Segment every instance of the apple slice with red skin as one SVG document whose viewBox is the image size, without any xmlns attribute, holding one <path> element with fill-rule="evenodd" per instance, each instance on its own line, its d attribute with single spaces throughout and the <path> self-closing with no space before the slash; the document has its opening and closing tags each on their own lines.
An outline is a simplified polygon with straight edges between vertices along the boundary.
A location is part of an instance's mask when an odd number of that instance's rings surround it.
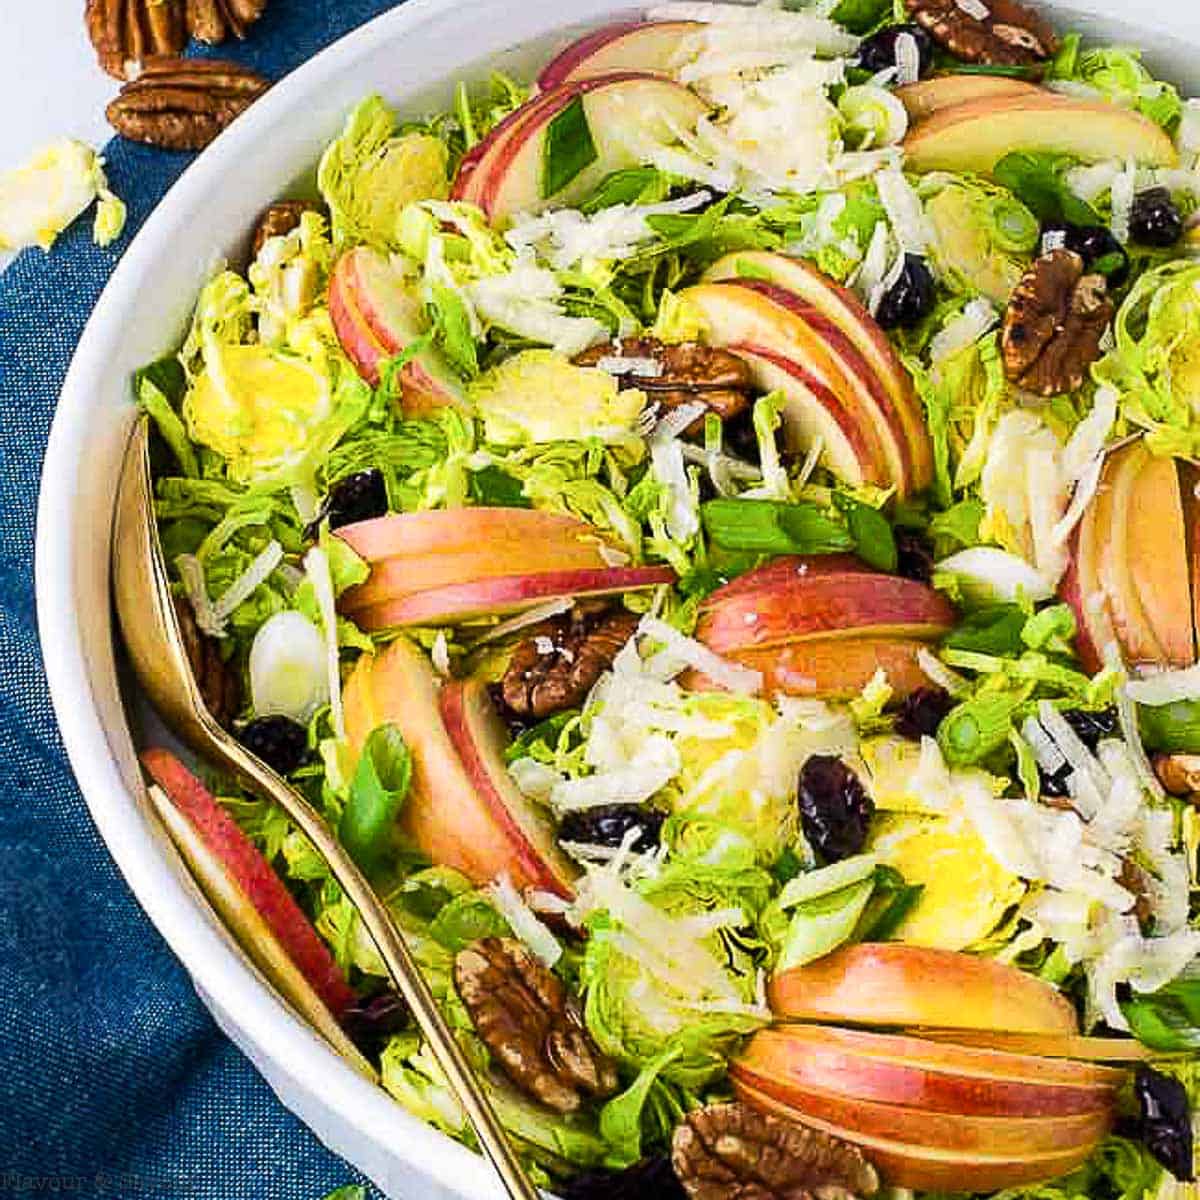
<svg viewBox="0 0 1200 1200">
<path fill-rule="evenodd" d="M 923 1039 L 1048 1058 L 1102 1063 L 1148 1061 L 1156 1056 L 1134 1038 L 1119 1038 L 1021 1033 L 935 1028 L 919 1028 L 907 1032 Z"/>
<path fill-rule="evenodd" d="M 1090 675 L 1102 669 L 1104 662 L 1103 647 L 1116 642 L 1107 610 L 1107 603 L 1099 589 L 1095 570 L 1096 548 L 1094 501 L 1072 534 L 1067 568 L 1059 585 L 1059 598 L 1071 608 L 1075 616 L 1077 629 L 1075 648 L 1082 664 Z"/>
<path fill-rule="evenodd" d="M 426 333 L 427 322 L 419 299 L 382 254 L 367 247 L 356 247 L 341 256 L 334 268 L 329 287 L 329 314 L 341 347 L 361 375 L 372 387 L 379 386 L 381 364 L 404 350 Z M 406 416 L 419 416 L 444 406 L 466 407 L 465 393 L 461 382 L 437 349 L 428 346 L 413 356 L 400 373 L 402 406 Z"/>
<path fill-rule="evenodd" d="M 951 74 L 923 80 L 895 88 L 895 95 L 904 105 L 911 123 L 915 124 L 934 114 L 966 103 L 1033 96 L 1043 91 L 1035 85 L 1021 80 L 997 76 Z"/>
<path fill-rule="evenodd" d="M 769 562 L 739 575 L 712 593 L 708 599 L 707 604 L 717 603 L 746 592 L 756 592 L 765 587 L 786 586 L 799 579 L 828 574 L 881 574 L 855 555 L 847 553 L 819 555 L 788 555 L 774 558 Z"/>
<path fill-rule="evenodd" d="M 511 127 L 473 173 L 468 185 L 478 204 L 493 223 L 501 223 L 517 213 L 538 212 L 551 205 L 570 206 L 587 196 L 605 176 L 620 169 L 641 165 L 641 156 L 628 145 L 631 129 L 644 130 L 650 138 L 673 141 L 672 129 L 692 129 L 708 111 L 707 104 L 688 88 L 661 76 L 634 72 L 623 72 L 566 83 L 529 103 L 529 113 Z M 597 156 L 564 187 L 551 196 L 543 195 L 542 184 L 547 135 L 554 119 L 577 99 L 582 103 Z"/>
<path fill-rule="evenodd" d="M 756 590 L 743 590 L 724 598 L 718 589 L 703 605 L 695 636 L 718 654 L 836 635 L 937 640 L 949 632 L 956 620 L 955 611 L 943 595 L 924 584 L 901 577 L 870 573 L 799 576 L 780 583 L 765 582 Z"/>
<path fill-rule="evenodd" d="M 570 81 L 618 72 L 632 71 L 673 75 L 677 64 L 681 41 L 704 26 L 700 23 L 692 21 L 642 21 L 634 20 L 614 23 L 588 33 L 567 46 L 544 67 L 537 80 L 539 91 L 546 92 Z"/>
<path fill-rule="evenodd" d="M 734 343 L 726 347 L 745 361 L 751 369 L 756 388 L 763 393 L 780 392 L 785 397 L 781 418 L 786 448 L 793 453 L 803 453 L 819 439 L 822 446 L 821 463 L 837 477 L 853 486 L 884 485 L 887 479 L 887 468 L 881 445 L 873 427 L 856 419 L 834 392 L 801 364 L 771 349 L 746 343 Z"/>
<path fill-rule="evenodd" d="M 572 516 L 525 508 L 482 506 L 391 514 L 343 526 L 335 532 L 361 557 L 371 563 L 396 558 L 485 550 L 493 554 L 507 554 L 509 545 L 534 541 L 561 544 L 599 543 L 600 535 L 592 525 Z"/>
<path fill-rule="evenodd" d="M 570 540 L 561 542 L 507 542 L 502 549 L 495 544 L 482 544 L 470 551 L 389 558 L 375 562 L 365 583 L 348 590 L 339 600 L 339 608 L 347 613 L 393 601 L 418 593 L 483 579 L 510 575 L 516 572 L 527 574 L 550 571 L 602 570 L 607 567 L 596 542 Z"/>
<path fill-rule="evenodd" d="M 457 869 L 481 886 L 506 873 L 518 889 L 533 887 L 568 896 L 576 871 L 558 849 L 551 830 L 531 804 L 516 788 L 507 789 L 490 774 L 503 769 L 502 749 L 498 749 L 485 715 L 473 710 L 465 716 L 462 700 L 445 702 L 455 726 L 453 737 L 443 716 L 443 701 L 434 672 L 424 654 L 408 639 L 400 636 L 376 656 L 361 657 L 346 686 L 344 696 L 347 735 L 353 749 L 359 753 L 373 729 L 388 722 L 398 727 L 413 757 L 413 778 L 401 817 L 401 830 L 433 863 Z M 466 763 L 458 748 L 469 739 L 480 739 L 468 747 L 470 763 L 484 762 L 488 778 Z"/>
<path fill-rule="evenodd" d="M 921 1026 L 1069 1035 L 1078 1034 L 1076 1013 L 1069 1002 L 1054 987 L 1014 967 L 978 955 L 893 943 L 865 943 L 842 948 L 808 965 L 777 974 L 769 983 L 768 994 L 772 1009 L 780 1019 L 885 1026 Z"/>
<path fill-rule="evenodd" d="M 308 1017 L 321 1019 L 321 1031 L 330 1037 L 330 1018 L 340 1018 L 357 998 L 331 954 L 300 907 L 261 853 L 199 780 L 168 749 L 150 748 L 141 753 L 141 762 L 167 802 L 154 798 L 173 838 L 215 908 L 238 935 L 248 953 L 288 1000 Z"/>
<path fill-rule="evenodd" d="M 700 283 L 680 293 L 698 308 L 706 323 L 706 341 L 723 348 L 741 344 L 771 351 L 791 362 L 800 363 L 819 385 L 833 394 L 865 438 L 874 438 L 879 448 L 879 467 L 888 483 L 905 495 L 910 489 L 910 451 L 892 401 L 882 383 L 848 338 L 813 306 L 786 289 L 761 280 L 733 279 L 722 282 Z M 822 392 L 812 392 L 820 400 Z"/>
<path fill-rule="evenodd" d="M 734 1080 L 735 1093 L 744 1103 L 782 1118 L 810 1126 L 856 1145 L 876 1168 L 885 1182 L 894 1187 L 925 1191 L 986 1193 L 1057 1178 L 1078 1166 L 1092 1154 L 1096 1143 L 1090 1141 L 1067 1150 L 1037 1155 L 992 1155 L 980 1150 L 969 1152 L 907 1145 L 894 1139 L 867 1135 L 850 1128 L 809 1115 L 747 1084 Z"/>
<path fill-rule="evenodd" d="M 897 700 L 931 683 L 919 665 L 918 655 L 928 644 L 911 638 L 872 637 L 868 631 L 856 631 L 853 635 L 827 636 L 762 648 L 734 651 L 724 655 L 728 660 L 762 673 L 764 696 L 785 695 L 847 701 L 857 696 L 879 669 L 884 672 Z M 683 678 L 684 685 L 694 690 L 715 691 L 724 689 L 707 676 L 692 671 Z"/>
<path fill-rule="evenodd" d="M 358 610 L 355 615 L 356 622 L 367 631 L 456 623 L 515 613 L 550 600 L 613 595 L 674 582 L 675 574 L 670 568 L 644 566 L 556 571 L 474 580 L 413 594 Z"/>
<path fill-rule="evenodd" d="M 774 251 L 734 251 L 715 262 L 704 275 L 707 280 L 729 280 L 751 275 L 789 291 L 825 316 L 852 344 L 886 390 L 909 445 L 913 472 L 912 484 L 914 492 L 928 487 L 933 475 L 932 446 L 922 406 L 909 375 L 887 335 L 852 291 L 841 285 L 807 261 Z"/>
</svg>

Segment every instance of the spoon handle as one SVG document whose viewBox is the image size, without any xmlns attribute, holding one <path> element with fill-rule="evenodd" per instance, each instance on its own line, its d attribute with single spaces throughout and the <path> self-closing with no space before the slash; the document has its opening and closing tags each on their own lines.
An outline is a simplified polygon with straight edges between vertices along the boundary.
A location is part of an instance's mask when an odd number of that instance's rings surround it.
<svg viewBox="0 0 1200 1200">
<path fill-rule="evenodd" d="M 426 981 L 392 917 L 369 882 L 338 841 L 321 815 L 301 796 L 214 724 L 208 731 L 220 747 L 221 755 L 252 790 L 278 804 L 293 820 L 327 862 L 334 877 L 360 915 L 394 983 L 411 1010 L 449 1084 L 512 1200 L 538 1200 L 538 1193 L 529 1180 L 479 1080 L 444 1019 Z"/>
</svg>

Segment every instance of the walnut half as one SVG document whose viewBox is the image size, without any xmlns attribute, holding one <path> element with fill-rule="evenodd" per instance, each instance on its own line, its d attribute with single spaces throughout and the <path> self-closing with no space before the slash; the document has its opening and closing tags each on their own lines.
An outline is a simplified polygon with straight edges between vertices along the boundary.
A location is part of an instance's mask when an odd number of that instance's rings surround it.
<svg viewBox="0 0 1200 1200">
<path fill-rule="evenodd" d="M 739 1102 L 712 1105 L 692 1111 L 675 1131 L 671 1155 L 675 1172 L 691 1200 L 850 1200 L 873 1195 L 879 1188 L 878 1174 L 857 1148 L 815 1128 L 766 1114 Z"/>
<path fill-rule="evenodd" d="M 1001 340 L 1003 363 L 1007 378 L 1028 392 L 1046 396 L 1075 391 L 1085 383 L 1089 366 L 1101 356 L 1101 340 L 1115 312 L 1103 275 L 1084 273 L 1084 259 L 1073 251 L 1060 249 L 1037 258 L 1012 294 L 1004 319 Z"/>
<path fill-rule="evenodd" d="M 1043 62 L 1053 56 L 1058 48 L 1058 40 L 1053 29 L 1037 12 L 1015 0 L 906 0 L 906 7 L 913 20 L 927 30 L 937 43 L 964 62 L 988 65 L 1026 66 Z"/>
<path fill-rule="evenodd" d="M 531 1097 L 559 1113 L 576 1111 L 587 1097 L 608 1097 L 618 1089 L 616 1067 L 593 1043 L 584 1026 L 582 1016 L 557 978 L 516 939 L 491 937 L 477 941 L 456 955 L 453 980 L 478 1034 L 512 1082 Z"/>
</svg>

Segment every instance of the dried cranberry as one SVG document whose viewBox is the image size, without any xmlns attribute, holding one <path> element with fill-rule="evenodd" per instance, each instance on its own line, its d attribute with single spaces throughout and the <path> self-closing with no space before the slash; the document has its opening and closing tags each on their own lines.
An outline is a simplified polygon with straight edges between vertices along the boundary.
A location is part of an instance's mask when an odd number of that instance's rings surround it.
<svg viewBox="0 0 1200 1200">
<path fill-rule="evenodd" d="M 661 812 L 631 804 L 610 804 L 570 812 L 565 815 L 558 829 L 558 836 L 561 841 L 618 847 L 632 828 L 640 831 L 631 848 L 639 852 L 653 849 L 659 845 L 664 816 Z"/>
<path fill-rule="evenodd" d="M 919 582 L 928 583 L 933 578 L 935 558 L 932 544 L 926 536 L 918 530 L 903 528 L 894 528 L 894 534 L 897 550 L 897 575 Z"/>
<path fill-rule="evenodd" d="M 279 774 L 284 776 L 291 775 L 308 757 L 307 732 L 304 727 L 282 715 L 273 715 L 255 719 L 246 725 L 239 734 L 239 740 L 245 747 Z"/>
<path fill-rule="evenodd" d="M 1082 256 L 1088 270 L 1098 269 L 1104 275 L 1112 287 L 1119 287 L 1127 280 L 1129 273 L 1129 259 L 1126 251 L 1107 226 L 1079 226 L 1061 222 L 1043 226 L 1043 234 L 1062 234 L 1064 247 Z"/>
<path fill-rule="evenodd" d="M 941 688 L 920 688 L 913 692 L 902 702 L 895 719 L 895 731 L 902 736 L 915 740 L 935 736 L 939 725 L 955 704 L 954 699 Z"/>
<path fill-rule="evenodd" d="M 759 447 L 752 416 L 752 409 L 723 424 L 723 447 L 728 454 L 753 464 L 759 464 Z"/>
<path fill-rule="evenodd" d="M 803 832 L 810 846 L 829 864 L 861 852 L 875 806 L 857 775 L 838 757 L 829 755 L 812 755 L 805 763 L 800 773 L 798 795 Z"/>
<path fill-rule="evenodd" d="M 1194 1138 L 1188 1096 L 1182 1082 L 1140 1063 L 1135 1070 L 1134 1093 L 1139 1109 L 1139 1134 L 1151 1155 L 1180 1182 L 1192 1182 L 1194 1178 Z"/>
<path fill-rule="evenodd" d="M 649 1158 L 622 1171 L 595 1170 L 581 1174 L 555 1189 L 562 1200 L 646 1200 L 651 1197 L 655 1200 L 686 1200 L 686 1194 L 673 1169 L 669 1157 L 664 1154 Z"/>
<path fill-rule="evenodd" d="M 873 74 L 898 66 L 896 47 L 900 35 L 907 34 L 915 41 L 919 59 L 919 75 L 925 75 L 933 64 L 934 42 L 926 30 L 916 24 L 903 24 L 885 28 L 864 39 L 859 46 L 857 66 Z"/>
<path fill-rule="evenodd" d="M 408 1009 L 400 995 L 389 989 L 372 997 L 363 999 L 349 1007 L 341 1017 L 342 1027 L 351 1040 L 367 1057 L 376 1057 L 382 1052 L 390 1038 L 408 1026 Z"/>
<path fill-rule="evenodd" d="M 1135 241 L 1158 248 L 1168 248 L 1177 243 L 1183 232 L 1183 217 L 1166 187 L 1154 187 L 1143 191 L 1135 197 L 1130 219 L 1130 233 Z"/>
<path fill-rule="evenodd" d="M 906 253 L 904 266 L 899 277 L 883 295 L 875 315 L 879 325 L 885 329 L 912 328 L 931 312 L 936 302 L 936 286 L 932 273 L 922 257 Z"/>
<path fill-rule="evenodd" d="M 1091 711 L 1076 709 L 1066 710 L 1061 714 L 1080 739 L 1091 751 L 1095 751 L 1101 739 L 1119 736 L 1119 720 L 1117 711 L 1113 706 L 1099 711 Z"/>
<path fill-rule="evenodd" d="M 340 527 L 384 515 L 388 512 L 388 500 L 386 483 L 382 474 L 378 469 L 371 469 L 347 476 L 338 481 L 331 490 L 327 504 L 327 513 L 331 530 Z"/>
</svg>

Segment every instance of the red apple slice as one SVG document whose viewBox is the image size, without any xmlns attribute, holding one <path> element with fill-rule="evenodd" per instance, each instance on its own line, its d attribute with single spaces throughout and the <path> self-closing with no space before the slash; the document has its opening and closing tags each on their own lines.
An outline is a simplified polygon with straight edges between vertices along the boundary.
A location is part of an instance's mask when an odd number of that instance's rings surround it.
<svg viewBox="0 0 1200 1200">
<path fill-rule="evenodd" d="M 894 411 L 910 449 L 913 469 L 913 490 L 924 490 L 932 480 L 932 447 L 922 407 L 909 375 L 886 334 L 854 294 L 805 260 L 769 251 L 743 251 L 732 253 L 717 261 L 705 275 L 706 279 L 719 280 L 738 279 L 745 272 L 782 287 L 823 314 L 850 341 L 890 396 Z"/>
<path fill-rule="evenodd" d="M 774 558 L 770 562 L 738 576 L 711 594 L 709 603 L 718 603 L 747 591 L 756 592 L 762 588 L 790 585 L 794 580 L 829 574 L 880 574 L 856 556 L 848 553 L 821 555 L 791 555 Z"/>
<path fill-rule="evenodd" d="M 904 578 L 870 573 L 807 575 L 777 584 L 766 582 L 757 590 L 742 590 L 730 597 L 715 592 L 704 605 L 695 636 L 719 654 L 838 634 L 935 640 L 945 635 L 955 625 L 955 611 L 942 595 L 926 585 Z"/>
<path fill-rule="evenodd" d="M 458 623 L 514 613 L 557 598 L 601 596 L 623 593 L 674 582 L 675 573 L 666 567 L 628 567 L 558 571 L 475 580 L 415 594 L 359 610 L 356 614 L 357 624 L 369 631 L 408 627 Z"/>
<path fill-rule="evenodd" d="M 921 1026 L 1070 1035 L 1078 1033 L 1076 1013 L 1069 1002 L 1052 986 L 1016 968 L 978 955 L 891 943 L 867 943 L 843 948 L 811 964 L 775 975 L 768 988 L 772 1008 L 782 1019 L 885 1026 Z"/>
<path fill-rule="evenodd" d="M 735 1093 L 747 1104 L 785 1119 L 797 1121 L 857 1145 L 887 1183 L 894 1187 L 940 1192 L 990 1192 L 1051 1179 L 1067 1173 L 1088 1159 L 1096 1144 L 1090 1141 L 1069 1149 L 1039 1155 L 1025 1154 L 995 1155 L 981 1150 L 969 1151 L 912 1146 L 891 1138 L 875 1137 L 806 1114 L 749 1085 L 735 1081 Z"/>
<path fill-rule="evenodd" d="M 1035 85 L 1024 81 L 997 76 L 951 74 L 923 80 L 896 88 L 895 93 L 904 105 L 912 124 L 939 112 L 966 103 L 1035 95 L 1042 91 Z"/>
<path fill-rule="evenodd" d="M 516 789 L 504 790 L 487 781 L 482 789 L 461 756 L 443 718 L 437 680 L 424 654 L 406 638 L 400 636 L 376 657 L 363 656 L 350 677 L 344 695 L 347 734 L 353 748 L 359 752 L 372 731 L 384 722 L 397 725 L 413 757 L 413 778 L 400 823 L 403 831 L 435 864 L 454 867 L 482 886 L 506 872 L 517 888 L 535 887 L 567 895 L 575 871 L 558 851 L 551 835 L 541 836 L 540 816 Z M 494 743 L 474 752 L 491 763 L 496 753 Z M 473 716 L 473 728 L 481 738 L 487 727 Z M 460 741 L 463 729 L 455 728 Z"/>
<path fill-rule="evenodd" d="M 786 399 L 781 417 L 787 450 L 802 454 L 819 441 L 822 447 L 821 462 L 836 476 L 854 486 L 887 484 L 887 469 L 882 447 L 873 427 L 857 419 L 833 392 L 802 365 L 766 347 L 738 343 L 727 346 L 752 368 L 756 388 L 764 393 L 781 392 Z"/>
<path fill-rule="evenodd" d="M 513 846 L 522 848 L 522 873 L 529 878 L 548 868 L 554 877 L 549 889 L 567 898 L 573 894 L 571 885 L 580 871 L 558 847 L 553 825 L 517 788 L 507 769 L 504 754 L 509 739 L 505 728 L 488 695 L 486 685 L 478 679 L 448 682 L 440 693 L 440 711 L 445 728 L 476 791 L 504 828 L 506 836 Z"/>
<path fill-rule="evenodd" d="M 929 1040 L 954 1043 L 960 1046 L 978 1047 L 1054 1059 L 1067 1059 L 1088 1062 L 1133 1062 L 1149 1060 L 1156 1056 L 1134 1038 L 1116 1038 L 928 1028 L 910 1031 L 916 1036 Z"/>
<path fill-rule="evenodd" d="M 289 891 L 249 839 L 203 785 L 172 753 L 158 747 L 142 752 L 142 765 L 161 790 L 154 801 L 179 849 L 215 908 L 239 937 L 248 953 L 291 1003 L 329 1034 L 329 1026 L 357 1000 L 340 969 Z"/>
<path fill-rule="evenodd" d="M 616 170 L 642 165 L 642 156 L 635 146 L 640 138 L 668 144 L 675 140 L 674 129 L 692 129 L 708 110 L 704 102 L 688 88 L 660 76 L 630 72 L 608 75 L 565 84 L 530 103 L 529 113 L 502 138 L 479 169 L 488 172 L 478 187 L 479 205 L 496 224 L 520 212 L 539 212 L 550 204 L 570 206 L 588 195 L 605 176 Z M 596 159 L 553 196 L 543 195 L 542 185 L 547 135 L 555 117 L 577 98 L 582 102 L 596 153 Z"/>
<path fill-rule="evenodd" d="M 341 346 L 364 379 L 374 387 L 379 385 L 381 364 L 407 348 L 428 330 L 421 302 L 382 254 L 367 247 L 358 247 L 344 254 L 335 265 L 329 288 L 330 317 Z M 461 382 L 437 350 L 428 346 L 408 362 L 400 374 L 404 414 L 415 417 L 448 405 L 466 408 L 465 393 Z"/>
<path fill-rule="evenodd" d="M 701 23 L 692 21 L 635 21 L 615 23 L 593 31 L 570 44 L 549 62 L 538 77 L 539 91 L 546 92 L 570 81 L 618 72 L 634 71 L 673 75 L 678 63 L 680 44 L 686 37 L 703 27 Z"/>
<path fill-rule="evenodd" d="M 394 558 L 427 556 L 434 554 L 457 554 L 472 551 L 507 554 L 511 545 L 533 542 L 552 543 L 556 546 L 600 543 L 600 535 L 592 525 L 571 516 L 531 509 L 502 507 L 470 507 L 391 514 L 341 527 L 336 533 L 361 557 L 371 563 Z"/>
</svg>

